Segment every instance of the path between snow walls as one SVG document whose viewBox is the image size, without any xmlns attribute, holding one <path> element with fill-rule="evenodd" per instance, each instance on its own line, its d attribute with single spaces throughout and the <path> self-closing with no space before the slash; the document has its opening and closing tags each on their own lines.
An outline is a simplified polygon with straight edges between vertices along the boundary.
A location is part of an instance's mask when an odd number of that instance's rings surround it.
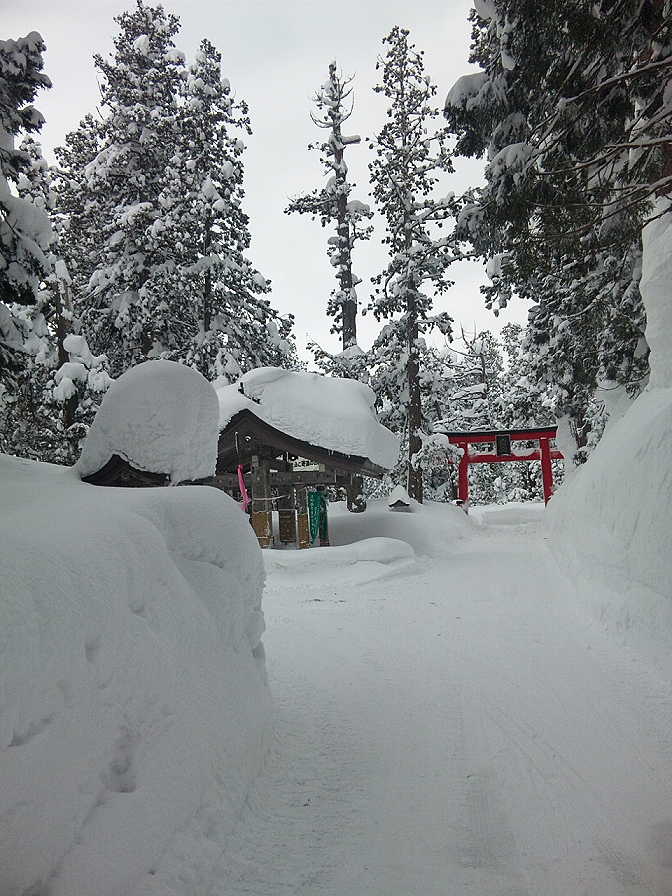
<svg viewBox="0 0 672 896">
<path fill-rule="evenodd" d="M 269 678 L 275 705 L 275 740 L 264 771 L 255 782 L 239 823 L 203 896 L 560 896 L 670 896 L 672 890 L 672 699 L 670 685 L 612 639 L 585 610 L 549 550 L 540 506 L 477 510 L 469 520 L 449 506 L 427 508 L 411 520 L 374 506 L 369 530 L 363 516 L 331 515 L 339 546 L 303 552 L 267 552 L 266 617 Z M 408 542 L 434 543 L 433 555 L 408 552 Z M 440 551 L 436 532 L 448 532 Z"/>
<path fill-rule="evenodd" d="M 0 460 L 0 842 L 0 895 L 5 896 L 159 896 L 204 892 L 269 743 L 270 702 L 261 643 L 263 566 L 255 537 L 239 507 L 218 490 L 201 487 L 152 489 L 105 489 L 80 483 L 73 471 L 2 456 Z"/>
</svg>

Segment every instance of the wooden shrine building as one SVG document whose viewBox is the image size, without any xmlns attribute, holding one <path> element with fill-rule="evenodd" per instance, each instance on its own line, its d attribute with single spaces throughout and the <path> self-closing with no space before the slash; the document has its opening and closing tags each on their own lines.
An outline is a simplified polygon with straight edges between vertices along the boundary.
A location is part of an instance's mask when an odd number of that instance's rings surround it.
<svg viewBox="0 0 672 896">
<path fill-rule="evenodd" d="M 341 487 L 347 491 L 349 510 L 362 511 L 366 506 L 361 494 L 363 477 L 380 478 L 396 462 L 399 448 L 397 437 L 378 422 L 374 408 L 375 396 L 367 386 L 357 381 L 265 366 L 248 372 L 235 383 L 209 383 L 194 370 L 170 361 L 149 361 L 126 372 L 107 393 L 89 433 L 77 467 L 82 480 L 94 485 L 136 487 L 200 484 L 218 487 L 236 498 L 248 513 L 262 548 L 278 543 L 306 548 L 319 537 L 319 544 L 328 544 L 326 488 Z M 279 521 L 276 536 L 273 524 L 275 510 Z"/>
<path fill-rule="evenodd" d="M 364 510 L 366 505 L 361 499 L 358 507 L 356 497 L 360 491 L 362 477 L 381 478 L 387 470 L 366 457 L 337 451 L 299 439 L 261 419 L 251 408 L 244 408 L 234 415 L 220 434 L 214 484 L 245 504 L 249 497 L 252 524 L 262 549 L 274 545 L 273 510 L 278 512 L 277 542 L 305 549 L 311 545 L 310 515 L 315 513 L 315 503 L 309 508 L 312 493 L 325 491 L 328 486 L 346 489 L 349 509 Z M 328 544 L 326 508 L 323 504 L 324 523 L 319 532 L 319 544 Z"/>
</svg>

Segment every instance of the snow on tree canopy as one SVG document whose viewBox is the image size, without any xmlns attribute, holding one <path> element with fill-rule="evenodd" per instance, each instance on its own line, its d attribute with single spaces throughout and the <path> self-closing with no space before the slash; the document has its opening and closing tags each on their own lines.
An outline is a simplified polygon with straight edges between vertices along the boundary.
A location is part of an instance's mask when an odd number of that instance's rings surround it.
<svg viewBox="0 0 672 896">
<path fill-rule="evenodd" d="M 171 361 L 153 360 L 133 367 L 116 380 L 107 393 L 87 436 L 77 469 L 82 478 L 97 472 L 116 454 L 139 470 L 167 474 L 173 484 L 212 476 L 215 470 L 218 433 L 218 415 L 217 400 L 211 385 L 196 370 Z"/>
<path fill-rule="evenodd" d="M 261 420 L 295 438 L 342 454 L 361 456 L 386 469 L 396 464 L 399 448 L 397 437 L 378 422 L 374 409 L 375 396 L 371 389 L 358 381 L 272 367 L 266 367 L 250 371 L 234 384 L 215 384 L 220 410 L 220 428 L 224 429 L 237 412 L 248 408 Z"/>
</svg>

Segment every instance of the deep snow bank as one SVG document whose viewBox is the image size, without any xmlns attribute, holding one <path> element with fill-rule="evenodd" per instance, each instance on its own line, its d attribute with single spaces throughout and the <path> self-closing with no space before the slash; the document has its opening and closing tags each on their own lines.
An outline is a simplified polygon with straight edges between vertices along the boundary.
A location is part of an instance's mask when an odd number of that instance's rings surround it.
<svg viewBox="0 0 672 896">
<path fill-rule="evenodd" d="M 594 453 L 550 502 L 548 520 L 559 556 L 576 580 L 579 594 L 585 597 L 604 621 L 626 633 L 666 662 L 672 642 L 672 502 L 672 322 L 670 294 L 672 274 L 672 203 L 665 198 L 657 201 L 653 221 L 643 229 L 643 267 L 640 287 L 647 315 L 646 337 L 651 349 L 649 387 L 616 422 L 610 423 Z"/>
<path fill-rule="evenodd" d="M 659 389 L 643 393 L 623 417 L 608 430 L 587 463 L 579 468 L 567 487 L 562 487 L 549 503 L 547 520 L 553 537 L 551 543 L 576 581 L 579 592 L 590 600 L 593 610 L 610 625 L 624 631 L 633 630 L 672 647 L 672 553 L 670 546 L 672 525 L 672 389 Z"/>
<path fill-rule="evenodd" d="M 261 643 L 263 567 L 255 536 L 237 505 L 220 491 L 206 487 L 151 489 L 104 489 L 82 484 L 71 470 L 0 456 L 0 893 L 4 896 L 48 892 L 50 896 L 97 896 L 202 895 L 208 869 L 220 852 L 263 756 L 269 712 Z"/>
</svg>

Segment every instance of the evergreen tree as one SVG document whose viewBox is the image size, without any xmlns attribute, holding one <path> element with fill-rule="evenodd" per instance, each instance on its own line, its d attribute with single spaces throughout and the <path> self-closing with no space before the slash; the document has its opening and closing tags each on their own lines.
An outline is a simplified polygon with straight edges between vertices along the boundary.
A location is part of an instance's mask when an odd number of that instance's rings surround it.
<svg viewBox="0 0 672 896">
<path fill-rule="evenodd" d="M 174 347 L 180 335 L 181 319 L 173 305 L 169 276 L 176 264 L 172 250 L 161 238 L 166 210 L 160 201 L 168 170 L 175 153 L 179 119 L 178 94 L 184 69 L 184 57 L 172 42 L 180 27 L 177 17 L 166 14 L 162 6 L 146 6 L 139 0 L 135 9 L 114 18 L 120 29 L 114 40 L 114 53 L 107 58 L 97 55 L 93 59 L 100 78 L 102 120 L 97 125 L 95 138 L 89 131 L 90 119 L 85 122 L 84 132 L 70 141 L 73 149 L 78 142 L 99 150 L 83 169 L 85 219 L 97 221 L 99 246 L 94 250 L 91 276 L 88 287 L 92 295 L 83 317 L 96 349 L 107 352 L 116 375 L 135 363 Z"/>
<path fill-rule="evenodd" d="M 409 495 L 422 502 L 422 472 L 416 467 L 415 456 L 422 447 L 423 420 L 421 390 L 421 362 L 426 346 L 421 334 L 435 324 L 447 334 L 451 322 L 446 314 L 431 318 L 432 293 L 443 293 L 450 285 L 446 270 L 459 253 L 451 236 L 440 238 L 435 231 L 455 210 L 452 195 L 437 200 L 431 197 L 440 175 L 453 170 L 445 128 L 429 133 L 430 124 L 440 115 L 433 102 L 436 89 L 425 74 L 422 56 L 408 40 L 409 31 L 395 26 L 384 41 L 388 51 L 377 67 L 382 70 L 382 82 L 373 89 L 389 99 L 388 120 L 375 139 L 376 158 L 370 165 L 373 195 L 386 221 L 385 243 L 389 248 L 390 260 L 385 270 L 375 278 L 376 292 L 371 308 L 377 319 L 389 319 L 398 314 L 396 321 L 386 327 L 377 343 L 376 353 L 383 351 L 383 360 L 371 362 L 378 368 L 387 366 L 385 341 L 389 336 L 399 351 L 395 369 L 405 380 L 395 398 L 403 412 L 408 445 L 406 471 Z"/>
<path fill-rule="evenodd" d="M 45 45 L 39 33 L 32 32 L 24 38 L 0 41 L 0 393 L 12 388 L 13 376 L 21 366 L 19 355 L 23 351 L 28 333 L 26 316 L 21 313 L 20 306 L 27 307 L 35 304 L 40 281 L 49 271 L 48 252 L 52 237 L 48 216 L 30 200 L 17 196 L 14 191 L 32 165 L 28 153 L 14 147 L 18 135 L 38 132 L 43 123 L 43 117 L 32 104 L 39 90 L 51 87 L 51 82 L 42 70 Z"/>
<path fill-rule="evenodd" d="M 183 54 L 173 46 L 180 22 L 161 7 L 146 6 L 139 0 L 136 9 L 114 19 L 120 27 L 111 58 L 94 57 L 102 79 L 102 121 L 87 116 L 57 153 L 60 169 L 56 186 L 59 208 L 65 219 L 61 250 L 72 274 L 75 306 L 95 352 L 107 353 L 115 376 L 145 358 L 162 357 L 190 363 L 211 379 L 221 375 L 233 380 L 249 368 L 265 364 L 292 364 L 296 353 L 289 338 L 293 318 L 281 318 L 268 301 L 269 283 L 245 257 L 250 244 L 249 221 L 243 210 L 243 135 L 251 133 L 247 105 L 234 99 L 228 81 L 221 76 L 221 54 L 205 39 L 193 64 L 187 68 Z"/>
<path fill-rule="evenodd" d="M 243 209 L 243 135 L 251 133 L 247 103 L 234 100 L 228 80 L 221 77 L 221 55 L 208 40 L 202 40 L 195 62 L 189 66 L 183 87 L 183 101 L 179 116 L 179 145 L 171 164 L 169 180 L 159 199 L 166 212 L 160 232 L 167 254 L 173 246 L 176 270 L 167 275 L 173 289 L 184 296 L 182 317 L 186 339 L 180 339 L 170 356 L 196 366 L 209 380 L 222 375 L 233 380 L 252 367 L 288 363 L 293 351 L 288 340 L 293 318 L 282 319 L 269 303 L 270 282 L 254 268 L 246 254 L 250 246 L 249 220 Z"/>
<path fill-rule="evenodd" d="M 60 253 L 64 219 L 55 213 L 56 193 L 53 187 L 53 173 L 43 157 L 39 143 L 28 137 L 21 142 L 20 149 L 29 161 L 17 183 L 18 198 L 29 203 L 51 219 L 53 236 L 47 259 L 49 270 L 42 280 L 33 305 L 22 310 L 21 323 L 26 335 L 22 366 L 16 377 L 14 389 L 6 397 L 3 417 L 4 451 L 40 460 L 58 463 L 73 463 L 78 456 L 80 443 L 110 382 L 105 356 L 92 356 L 73 312 L 70 277 Z"/>
<path fill-rule="evenodd" d="M 78 128 L 66 136 L 64 146 L 54 149 L 58 164 L 52 173 L 52 187 L 55 194 L 55 206 L 59 221 L 59 255 L 65 260 L 72 282 L 71 290 L 75 299 L 82 309 L 87 309 L 81 300 L 88 292 L 88 285 L 101 259 L 101 234 L 105 225 L 102 213 L 105 203 L 100 201 L 100 197 L 89 190 L 87 175 L 88 166 L 94 162 L 101 149 L 102 134 L 99 120 L 88 114 L 80 122 Z M 101 315 L 106 315 L 103 307 Z"/>
<path fill-rule="evenodd" d="M 349 180 L 345 154 L 346 147 L 359 143 L 360 136 L 344 136 L 342 128 L 353 112 L 351 79 L 346 79 L 337 72 L 336 62 L 331 62 L 328 79 L 313 98 L 318 112 L 310 116 L 316 126 L 329 132 L 325 140 L 308 148 L 319 150 L 327 181 L 323 187 L 293 200 L 286 209 L 287 213 L 309 214 L 321 221 L 322 226 L 334 225 L 336 233 L 328 241 L 328 253 L 330 261 L 336 272 L 338 287 L 332 293 L 327 306 L 327 313 L 333 320 L 331 332 L 341 334 L 344 353 L 357 344 L 356 320 L 358 301 L 356 287 L 361 280 L 352 270 L 352 251 L 357 241 L 369 239 L 372 229 L 368 222 L 372 215 L 369 206 L 351 197 L 354 186 Z"/>
<path fill-rule="evenodd" d="M 536 303 L 531 316 L 528 339 L 538 377 L 556 389 L 556 413 L 570 413 L 580 445 L 587 437 L 586 410 L 599 381 L 614 379 L 636 393 L 646 376 L 646 348 L 643 342 L 644 316 L 639 295 L 640 231 L 653 195 L 672 186 L 672 157 L 668 135 L 670 107 L 667 85 L 672 75 L 672 24 L 668 0 L 577 2 L 558 0 L 544 6 L 544 23 L 540 25 L 537 8 L 522 0 L 497 0 L 475 4 L 471 58 L 483 71 L 460 79 L 447 96 L 446 116 L 457 137 L 457 153 L 487 157 L 486 184 L 464 208 L 460 221 L 462 232 L 489 262 L 492 284 L 484 289 L 488 306 L 498 309 L 515 293 Z"/>
</svg>

